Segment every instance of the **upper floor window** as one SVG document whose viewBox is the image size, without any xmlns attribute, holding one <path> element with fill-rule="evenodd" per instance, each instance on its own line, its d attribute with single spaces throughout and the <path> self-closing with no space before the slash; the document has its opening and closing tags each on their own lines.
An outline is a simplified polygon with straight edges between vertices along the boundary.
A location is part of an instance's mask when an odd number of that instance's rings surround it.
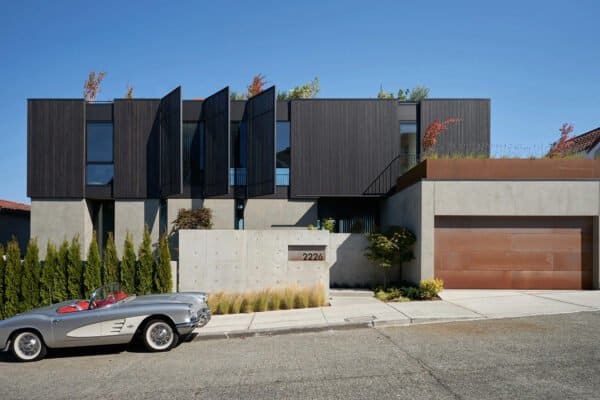
<svg viewBox="0 0 600 400">
<path fill-rule="evenodd" d="M 89 185 L 107 185 L 112 183 L 114 175 L 113 124 L 109 122 L 87 122 L 86 153 L 86 183 Z"/>
<path fill-rule="evenodd" d="M 290 134 L 290 121 L 277 121 L 276 126 L 276 185 L 283 186 L 289 186 L 289 179 L 291 159 Z"/>
</svg>

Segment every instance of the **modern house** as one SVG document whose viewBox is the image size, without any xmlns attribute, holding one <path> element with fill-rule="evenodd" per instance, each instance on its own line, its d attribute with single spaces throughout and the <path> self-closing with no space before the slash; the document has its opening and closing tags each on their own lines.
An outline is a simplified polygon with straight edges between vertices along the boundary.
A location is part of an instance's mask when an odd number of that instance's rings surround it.
<svg viewBox="0 0 600 400">
<path fill-rule="evenodd" d="M 0 200 L 0 244 L 4 245 L 14 237 L 19 243 L 22 253 L 24 252 L 28 242 L 30 234 L 30 205 L 4 200 Z"/>
<path fill-rule="evenodd" d="M 168 231 L 180 208 L 208 207 L 214 211 L 214 229 L 278 229 L 318 225 L 320 218 L 334 218 L 339 232 L 368 231 L 380 224 L 380 202 L 395 186 L 397 177 L 417 162 L 422 137 L 430 122 L 454 117 L 461 120 L 439 138 L 438 152 L 452 154 L 490 154 L 490 99 L 428 99 L 413 103 L 382 99 L 313 99 L 277 101 L 275 86 L 246 101 L 230 100 L 230 91 L 226 88 L 203 100 L 182 100 L 182 91 L 180 86 L 161 99 L 116 99 L 111 102 L 87 102 L 82 99 L 28 99 L 28 194 L 32 200 L 31 235 L 42 241 L 49 239 L 56 241 L 78 234 L 86 246 L 95 230 L 101 242 L 109 231 L 114 231 L 116 243 L 122 243 L 128 230 L 138 242 L 146 224 L 155 238 Z"/>
</svg>

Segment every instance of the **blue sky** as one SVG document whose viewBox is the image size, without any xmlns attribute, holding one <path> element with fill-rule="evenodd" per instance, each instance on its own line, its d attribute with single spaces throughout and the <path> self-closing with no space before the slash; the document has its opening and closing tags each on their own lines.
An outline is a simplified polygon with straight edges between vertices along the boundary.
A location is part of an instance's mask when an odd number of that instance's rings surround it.
<svg viewBox="0 0 600 400">
<path fill-rule="evenodd" d="M 134 84 L 136 97 L 159 97 L 181 83 L 185 98 L 205 97 L 226 85 L 241 92 L 255 73 L 262 73 L 282 90 L 319 76 L 321 83 L 320 97 L 375 97 L 381 83 L 387 90 L 424 85 L 431 89 L 431 97 L 484 97 L 492 100 L 492 144 L 501 153 L 506 146 L 523 146 L 526 152 L 538 154 L 558 136 L 558 129 L 563 122 L 573 122 L 577 134 L 600 126 L 600 33 L 597 26 L 600 15 L 599 1 L 426 1 L 257 1 L 169 2 L 165 1 L 4 1 L 0 21 L 0 198 L 28 202 L 26 195 L 26 98 L 81 97 L 83 82 L 90 70 L 107 71 L 99 101 L 124 96 L 127 83 Z"/>
</svg>

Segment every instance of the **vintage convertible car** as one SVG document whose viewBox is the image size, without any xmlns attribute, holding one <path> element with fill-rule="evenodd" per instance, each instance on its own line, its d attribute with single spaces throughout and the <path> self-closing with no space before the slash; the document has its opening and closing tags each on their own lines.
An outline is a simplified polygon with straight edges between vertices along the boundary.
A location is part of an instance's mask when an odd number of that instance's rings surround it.
<svg viewBox="0 0 600 400">
<path fill-rule="evenodd" d="M 167 351 L 177 344 L 181 336 L 189 335 L 195 328 L 205 326 L 211 318 L 211 312 L 207 304 L 207 294 L 198 292 L 190 292 L 140 296 L 128 295 L 120 290 L 119 285 L 114 283 L 100 287 L 93 292 L 89 301 L 76 300 L 60 303 L 26 312 L 0 322 L 0 349 L 9 350 L 21 361 L 35 361 L 44 357 L 48 348 L 57 348 L 128 343 L 136 337 L 140 337 L 149 351 Z"/>
</svg>

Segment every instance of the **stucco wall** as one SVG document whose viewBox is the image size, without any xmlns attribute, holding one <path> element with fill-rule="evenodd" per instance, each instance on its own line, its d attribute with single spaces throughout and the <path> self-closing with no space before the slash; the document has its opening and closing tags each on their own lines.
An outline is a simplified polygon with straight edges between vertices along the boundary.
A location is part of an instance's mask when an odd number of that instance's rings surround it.
<svg viewBox="0 0 600 400">
<path fill-rule="evenodd" d="M 82 252 L 81 256 L 85 260 L 88 247 L 92 237 L 93 227 L 90 214 L 86 201 L 82 200 L 32 200 L 31 205 L 31 238 L 37 238 L 41 259 L 45 259 L 47 244 L 49 240 L 59 246 L 64 239 L 70 241 L 75 235 L 79 235 Z"/>
<path fill-rule="evenodd" d="M 244 225 L 245 229 L 281 229 L 305 228 L 310 224 L 315 225 L 318 218 L 317 205 L 316 201 L 312 200 L 265 199 L 247 199 L 244 217 Z"/>
<path fill-rule="evenodd" d="M 329 285 L 329 255 L 322 261 L 288 261 L 288 245 L 329 245 L 329 233 L 325 231 L 290 230 L 182 230 L 179 233 L 179 251 L 178 285 L 180 291 L 204 290 L 210 292 L 224 291 L 233 292 L 240 292 L 270 288 L 291 286 L 310 287 L 321 283 L 327 289 Z"/>
<path fill-rule="evenodd" d="M 455 216 L 592 216 L 597 218 L 600 213 L 600 183 L 596 180 L 562 181 L 520 181 L 498 180 L 475 181 L 457 180 L 429 181 L 424 180 L 401 191 L 383 202 L 382 207 L 382 225 L 401 225 L 412 229 L 418 237 L 415 247 L 416 259 L 405 272 L 404 277 L 415 282 L 419 279 L 428 279 L 434 277 L 434 232 L 436 215 Z M 600 286 L 598 252 L 596 248 L 594 259 L 594 282 L 596 287 Z M 597 226 L 594 240 L 598 248 L 599 238 L 599 231 Z"/>
<path fill-rule="evenodd" d="M 143 238 L 144 227 L 147 225 L 150 230 L 153 246 L 155 246 L 159 239 L 159 199 L 149 199 L 147 200 L 121 200 L 115 201 L 114 207 L 115 219 L 114 233 L 115 243 L 119 257 L 121 257 L 124 243 L 127 232 L 131 233 L 136 251 Z"/>
</svg>

